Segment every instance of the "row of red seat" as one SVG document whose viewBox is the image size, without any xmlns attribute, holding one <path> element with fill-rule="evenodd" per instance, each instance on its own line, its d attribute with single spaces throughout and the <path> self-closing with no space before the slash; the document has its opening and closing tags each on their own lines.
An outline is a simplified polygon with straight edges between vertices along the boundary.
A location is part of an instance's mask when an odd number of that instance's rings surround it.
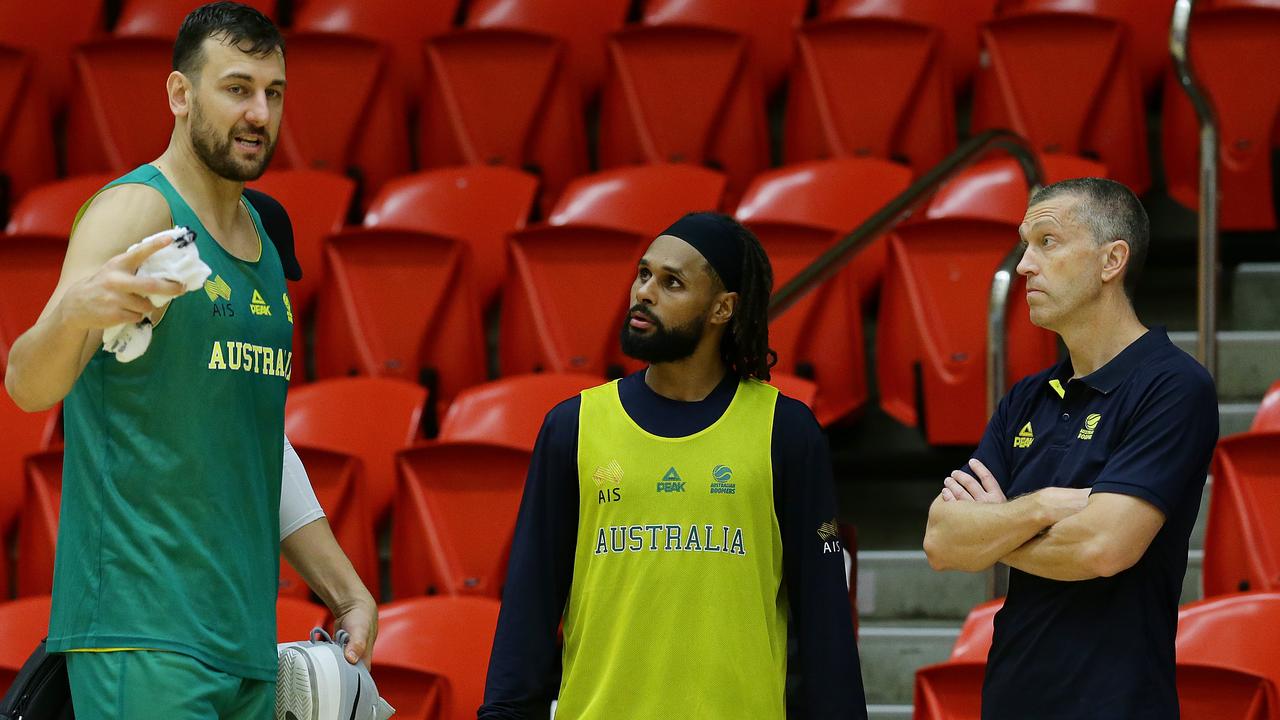
<svg viewBox="0 0 1280 720">
<path fill-rule="evenodd" d="M 372 673 L 380 694 L 395 708 L 397 720 L 473 720 L 482 700 L 484 683 L 500 602 L 491 598 L 418 597 L 379 606 L 379 632 L 375 646 Z M 47 633 L 50 604 L 49 596 L 34 596 L 0 604 L 0 630 L 7 640 L 0 648 L 0 687 L 9 687 L 26 658 Z M 277 603 L 277 637 L 280 642 L 305 640 L 313 627 L 330 627 L 332 620 L 325 607 L 283 596 Z"/>
<path fill-rule="evenodd" d="M 1189 720 L 1278 720 L 1280 713 L 1280 592 L 1256 592 L 1215 597 L 1182 607 L 1179 616 L 1176 645 L 1177 659 L 1177 682 L 1181 716 Z M 993 618 L 1004 602 L 1000 599 L 976 606 L 966 620 L 948 661 L 919 669 L 916 674 L 913 718 L 917 720 L 976 720 L 981 717 L 981 696 L 986 660 L 991 645 Z"/>
<path fill-rule="evenodd" d="M 876 10 L 869 2 L 832 4 L 846 15 L 799 26 L 759 13 L 734 12 L 713 1 L 718 15 L 692 2 L 650 2 L 651 24 L 598 33 L 587 47 L 610 62 L 593 67 L 605 79 L 599 114 L 598 157 L 601 167 L 657 162 L 690 162 L 724 169 L 731 199 L 739 197 L 750 178 L 771 164 L 764 98 L 767 73 L 759 71 L 766 48 L 796 49 L 782 144 L 786 161 L 853 155 L 892 159 L 920 172 L 936 164 L 956 143 L 950 58 L 943 30 L 966 22 L 913 15 L 925 5 Z M 541 207 L 548 209 L 568 182 L 587 171 L 588 151 L 582 113 L 583 90 L 564 43 L 535 23 L 482 25 L 410 43 L 404 58 L 365 36 L 328 33 L 336 28 L 379 35 L 356 24 L 318 23 L 289 39 L 290 115 L 281 134 L 277 167 L 329 169 L 359 177 L 362 206 L 391 178 L 412 169 L 408 107 L 417 104 L 416 165 L 497 164 L 536 170 L 542 181 Z M 1021 1 L 1006 15 L 981 25 L 982 62 L 976 75 L 971 130 L 1009 126 L 1049 153 L 1093 156 L 1139 193 L 1151 186 L 1141 74 L 1132 56 L 1138 28 L 1164 27 L 1151 3 Z M 1222 138 L 1222 227 L 1229 229 L 1275 228 L 1269 157 L 1280 98 L 1280 83 L 1267 70 L 1280 45 L 1280 8 L 1215 6 L 1198 14 L 1193 28 L 1194 64 L 1216 107 Z M 91 41 L 74 52 L 75 89 L 67 122 L 67 167 L 70 172 L 122 171 L 158 155 L 173 121 L 155 83 L 157 68 L 168 67 L 170 40 L 143 36 Z M 0 159 L 18 196 L 54 172 L 50 125 L 41 113 L 39 67 L 20 52 L 0 53 L 17 114 Z M 1197 122 L 1189 104 L 1175 84 L 1165 58 L 1164 164 L 1170 194 L 1191 208 L 1197 206 Z M 393 79 L 399 69 L 422 74 L 421 88 L 406 94 Z M 786 33 L 778 45 L 755 42 L 745 25 L 757 22 L 759 32 Z M 587 32 L 590 24 L 574 13 L 574 31 Z M 337 87 L 350 102 L 334 102 Z M 772 10 L 803 3 L 779 1 Z"/>
<path fill-rule="evenodd" d="M 531 176 L 500 168 L 457 168 L 398 179 L 373 200 L 363 228 L 339 231 L 352 188 L 345 178 L 312 172 L 272 173 L 256 186 L 281 199 L 295 220 L 295 242 L 306 275 L 290 290 L 298 324 L 294 355 L 313 358 L 318 376 L 394 376 L 430 386 L 432 417 L 442 415 L 457 392 L 487 379 L 481 311 L 501 297 L 499 364 L 502 375 L 542 371 L 617 374 L 638 366 L 620 354 L 615 338 L 637 257 L 651 237 L 684 212 L 719 206 L 726 180 L 716 172 L 690 166 L 640 166 L 578 179 L 565 191 L 545 224 L 525 227 L 536 182 Z M 846 270 L 771 323 L 771 345 L 780 353 L 776 373 L 816 384 L 815 413 L 827 425 L 859 409 L 868 398 L 861 307 L 883 287 L 876 367 L 884 408 L 907 425 L 924 425 L 933 444 L 974 443 L 982 431 L 987 289 L 996 266 L 1013 247 L 1026 198 L 1025 184 L 1011 160 L 994 160 L 975 166 L 944 188 L 912 222 L 866 248 Z M 734 213 L 760 236 L 773 265 L 778 288 L 908 185 L 910 172 L 892 163 L 865 158 L 806 163 L 764 173 L 753 181 Z M 7 236 L 0 236 L 0 279 L 10 291 L 0 301 L 0 367 L 10 342 L 35 320 L 57 278 L 70 217 L 106 177 L 95 177 L 34 191 L 17 209 Z M 1057 353 L 1052 336 L 1029 325 L 1021 291 L 1014 290 L 1010 318 L 1011 380 L 1050 364 Z M 1047 179 L 1106 174 L 1105 168 L 1087 161 L 1045 156 Z M 314 316 L 312 355 L 302 344 Z M 917 393 L 916 366 L 923 377 L 924 394 Z"/>
</svg>

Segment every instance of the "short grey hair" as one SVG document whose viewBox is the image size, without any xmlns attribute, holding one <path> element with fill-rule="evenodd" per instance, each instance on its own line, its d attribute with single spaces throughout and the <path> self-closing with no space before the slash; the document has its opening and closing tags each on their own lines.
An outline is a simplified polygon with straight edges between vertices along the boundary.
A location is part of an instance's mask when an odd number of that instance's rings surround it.
<svg viewBox="0 0 1280 720">
<path fill-rule="evenodd" d="M 1126 296 L 1132 301 L 1147 257 L 1150 237 L 1150 223 L 1147 213 L 1135 194 L 1124 184 L 1104 178 L 1086 177 L 1070 179 L 1051 184 L 1036 191 L 1031 198 L 1029 207 L 1063 195 L 1073 195 L 1078 201 L 1073 210 L 1073 219 L 1087 229 L 1098 244 L 1118 240 L 1128 243 L 1130 253 L 1123 280 Z"/>
</svg>

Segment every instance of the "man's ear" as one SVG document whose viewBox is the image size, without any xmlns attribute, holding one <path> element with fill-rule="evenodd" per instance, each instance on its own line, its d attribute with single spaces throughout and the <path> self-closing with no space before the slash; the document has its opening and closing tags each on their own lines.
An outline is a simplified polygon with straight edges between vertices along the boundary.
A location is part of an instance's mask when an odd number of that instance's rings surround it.
<svg viewBox="0 0 1280 720">
<path fill-rule="evenodd" d="M 189 78 L 179 71 L 175 70 L 169 74 L 166 84 L 169 106 L 171 111 L 175 117 L 185 118 L 189 115 L 193 90 L 193 86 Z"/>
<path fill-rule="evenodd" d="M 1102 279 L 1104 283 L 1121 278 L 1129 260 L 1130 254 L 1130 246 L 1126 241 L 1118 240 L 1107 244 L 1103 258 Z"/>
<path fill-rule="evenodd" d="M 727 325 L 736 313 L 740 297 L 737 292 L 722 292 L 718 293 L 713 305 L 709 320 L 713 324 L 720 324 Z"/>
</svg>

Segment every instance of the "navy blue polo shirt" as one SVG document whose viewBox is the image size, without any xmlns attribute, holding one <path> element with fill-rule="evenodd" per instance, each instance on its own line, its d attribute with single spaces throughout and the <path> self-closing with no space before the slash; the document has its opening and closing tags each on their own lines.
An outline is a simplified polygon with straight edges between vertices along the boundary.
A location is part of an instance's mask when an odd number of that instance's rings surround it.
<svg viewBox="0 0 1280 720">
<path fill-rule="evenodd" d="M 1075 380 L 1070 359 L 1018 383 L 1000 403 L 974 456 L 990 468 L 1009 499 L 1053 485 L 1135 496 L 1159 508 L 1166 521 L 1138 563 L 1112 577 L 1072 582 L 1049 580 L 1011 568 L 1007 601 L 996 617 L 983 691 L 983 720 L 1026 719 L 1176 719 L 1175 642 L 1178 604 L 1187 562 L 1188 545 L 1218 430 L 1218 409 L 1214 381 L 1197 361 L 1171 343 L 1163 328 L 1153 328 L 1092 374 Z"/>
</svg>

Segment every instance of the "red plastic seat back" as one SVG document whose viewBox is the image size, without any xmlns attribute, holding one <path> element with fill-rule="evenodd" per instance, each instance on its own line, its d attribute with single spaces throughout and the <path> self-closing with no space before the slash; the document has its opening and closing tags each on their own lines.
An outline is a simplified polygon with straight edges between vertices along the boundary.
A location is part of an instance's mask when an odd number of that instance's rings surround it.
<svg viewBox="0 0 1280 720">
<path fill-rule="evenodd" d="M 532 209 L 537 190 L 537 178 L 527 173 L 505 167 L 463 166 L 427 171 L 396 179 L 388 183 L 372 201 L 364 220 L 365 226 L 399 228 L 447 236 L 463 241 L 471 251 L 478 302 L 487 306 L 495 296 L 506 277 L 507 249 L 506 234 L 523 228 Z"/>
<path fill-rule="evenodd" d="M 1270 592 L 1254 592 L 1211 598 L 1187 605 L 1180 610 L 1176 645 L 1178 662 L 1211 665 L 1259 675 L 1280 683 L 1280 593 Z"/>
<path fill-rule="evenodd" d="M 295 31 L 318 33 L 340 33 L 360 36 L 381 42 L 391 49 L 393 60 L 388 70 L 398 77 L 409 105 L 415 105 L 423 90 L 422 43 L 431 36 L 445 32 L 450 28 L 458 5 L 457 0 L 434 0 L 423 2 L 403 2 L 399 0 L 306 0 L 297 4 L 292 26 Z"/>
<path fill-rule="evenodd" d="M 715 27 L 738 33 L 750 39 L 752 60 L 762 75 L 766 87 L 772 89 L 781 82 L 793 60 L 794 48 L 794 33 L 805 14 L 807 3 L 803 0 L 772 0 L 754 3 L 747 8 L 735 0 L 648 0 L 644 6 L 643 23 L 649 25 L 687 24 Z"/>
<path fill-rule="evenodd" d="M 32 2 L 28 0 L 0 0 L 0 45 L 25 49 L 35 57 L 41 86 L 46 89 L 51 110 L 56 114 L 66 105 L 72 72 L 70 59 L 73 47 L 103 33 L 103 3 L 78 0 L 50 0 L 46 2 Z M 29 112 L 31 108 L 24 108 L 23 112 Z"/>
<path fill-rule="evenodd" d="M 19 519 L 16 540 L 16 594 L 20 597 L 48 594 L 52 591 L 58 525 L 62 487 L 63 453 L 61 449 L 38 452 L 27 457 L 25 463 L 25 484 L 22 513 Z"/>
<path fill-rule="evenodd" d="M 901 20 L 858 18 L 820 21 L 807 25 L 796 35 L 800 53 L 792 74 L 784 141 L 787 161 L 853 156 L 891 159 L 906 164 L 919 174 L 934 166 L 955 147 L 954 97 L 941 32 L 931 27 Z"/>
<path fill-rule="evenodd" d="M 54 142 L 45 88 L 41 85 L 34 57 L 19 49 L 0 45 L 0 217 L 4 216 L 17 199 L 38 185 L 53 180 L 57 172 Z"/>
<path fill-rule="evenodd" d="M 66 235 L 0 235 L 0 286 L 5 290 L 0 296 L 0 371 L 5 368 L 12 343 L 35 324 L 57 285 L 67 247 Z"/>
<path fill-rule="evenodd" d="M 1021 224 L 1027 209 L 1030 195 L 1025 177 L 1016 160 L 1006 157 L 993 157 L 978 162 L 961 172 L 943 185 L 928 203 L 922 217 L 928 219 L 937 219 L 951 217 L 963 217 Z M 1046 185 L 1072 178 L 1087 177 L 1107 177 L 1107 170 L 1102 164 L 1080 157 L 1064 155 L 1040 155 L 1044 177 L 1042 184 Z"/>
<path fill-rule="evenodd" d="M 994 621 L 994 617 L 1003 606 L 1005 598 L 999 598 L 976 605 L 966 617 L 949 659 L 951 661 L 985 662 L 992 644 Z"/>
<path fill-rule="evenodd" d="M 1267 431 L 1280 431 L 1280 380 L 1276 380 L 1267 391 L 1254 418 L 1251 428 L 1252 432 Z"/>
<path fill-rule="evenodd" d="M 1180 716 L 1189 720 L 1272 720 L 1280 710 L 1275 684 L 1262 675 L 1206 665 L 1179 662 L 1176 666 L 1176 677 Z"/>
<path fill-rule="evenodd" d="M 1280 473 L 1275 460 L 1280 456 L 1280 431 L 1244 433 L 1221 439 L 1215 451 L 1211 473 L 1213 478 L 1204 546 L 1204 562 L 1202 576 L 1205 596 L 1212 596 L 1247 590 L 1280 590 L 1280 528 L 1274 521 L 1270 510 L 1280 504 Z"/>
<path fill-rule="evenodd" d="M 559 37 L 567 43 L 568 60 L 583 98 L 589 97 L 597 91 L 603 78 L 605 65 L 604 46 L 607 34 L 621 28 L 625 22 L 629 4 L 626 0 L 595 0 L 586 3 L 573 0 L 475 0 L 469 3 L 466 26 L 470 28 L 511 29 L 531 31 Z"/>
<path fill-rule="evenodd" d="M 1105 162 L 1111 177 L 1129 186 L 1136 193 L 1141 194 L 1150 186 L 1145 123 L 1140 82 L 1122 22 L 1072 13 L 1037 13 L 999 19 L 987 23 L 982 30 L 983 47 L 991 63 L 976 75 L 972 124 L 975 131 L 998 127 L 1010 128 L 1027 138 L 1044 153 L 1081 155 Z M 1059 48 L 1055 53 L 1044 53 L 1045 46 Z"/>
<path fill-rule="evenodd" d="M 327 628 L 330 613 L 325 606 L 316 604 L 306 600 L 288 596 L 279 596 L 276 605 L 276 622 L 277 642 L 293 642 L 309 639 L 311 630 L 315 627 Z"/>
<path fill-rule="evenodd" d="M 1273 149 L 1280 147 L 1280 79 L 1273 70 L 1275 59 L 1280 52 L 1280 6 L 1268 8 L 1227 8 L 1196 13 L 1191 25 L 1192 59 L 1195 73 L 1215 109 L 1219 132 L 1219 187 L 1221 228 L 1231 230 L 1271 230 L 1277 227 L 1272 166 Z M 1199 203 L 1199 131 L 1197 118 L 1187 97 L 1170 73 L 1164 92 L 1162 144 L 1169 193 L 1181 203 L 1195 209 Z"/>
<path fill-rule="evenodd" d="M 0 393 L 0 436 L 5 440 L 0 445 L 0 538 L 11 538 L 15 522 L 25 502 L 26 471 L 25 460 L 27 456 L 49 447 L 56 441 L 59 407 L 37 413 L 25 413 L 12 402 L 7 393 Z M 8 541 L 0 541 L 0 598 L 8 598 L 10 594 L 10 549 Z"/>
<path fill-rule="evenodd" d="M 986 666 L 985 658 L 980 661 L 947 662 L 922 668 L 916 671 L 914 697 L 914 720 L 981 720 L 981 695 Z"/>
<path fill-rule="evenodd" d="M 816 406 L 817 385 L 811 380 L 779 371 L 772 371 L 768 383 L 778 389 L 781 394 L 801 402 L 812 410 Z M 844 530 L 846 526 L 842 525 L 840 530 Z M 856 611 L 855 613 L 855 630 L 856 628 Z"/>
<path fill-rule="evenodd" d="M 650 240 L 640 235 L 586 225 L 552 226 L 543 225 L 511 235 L 512 277 L 505 290 L 500 327 L 500 361 L 503 375 L 542 371 L 586 373 L 603 376 L 613 366 L 628 365 L 621 357 L 618 338 L 629 300 L 629 290 L 639 259 Z"/>
<path fill-rule="evenodd" d="M 396 720 L 439 720 L 443 717 L 444 709 L 449 700 L 450 690 L 447 679 L 437 674 L 405 667 L 385 661 L 378 653 L 374 672 L 379 695 L 395 708 Z"/>
<path fill-rule="evenodd" d="M 448 680 L 451 697 L 439 720 L 472 720 L 482 701 L 487 668 L 500 605 L 498 601 L 486 598 L 423 597 L 397 601 L 381 606 L 379 610 L 379 632 L 375 661 L 439 674 Z"/>
<path fill-rule="evenodd" d="M 172 62 L 172 40 L 158 38 L 137 37 L 108 39 L 82 44 L 73 53 L 75 74 L 67 121 L 67 161 L 69 174 L 110 172 L 123 173 L 156 158 L 165 150 L 174 127 L 174 118 L 166 101 L 165 84 Z"/>
<path fill-rule="evenodd" d="M 547 221 L 553 225 L 587 224 L 614 228 L 650 237 L 654 237 L 686 213 L 718 209 L 727 181 L 723 174 L 703 167 L 683 164 L 654 164 L 616 168 L 578 178 L 571 182 L 558 199 Z"/>
<path fill-rule="evenodd" d="M 51 599 L 47 594 L 0 603 L 0 630 L 8 640 L 0 646 L 0 685 L 9 687 L 26 660 L 48 633 Z"/>
<path fill-rule="evenodd" d="M 116 177 L 111 174 L 95 174 L 68 178 L 42 185 L 27 193 L 14 208 L 5 231 L 10 234 L 37 234 L 69 237 L 75 217 L 82 206 L 87 202 L 104 186 Z"/>
<path fill-rule="evenodd" d="M 577 373 L 537 373 L 504 378 L 467 389 L 458 395 L 441 424 L 439 439 L 443 442 L 485 442 L 504 445 L 532 452 L 536 439 L 546 415 L 556 404 L 604 381 L 599 376 Z"/>
<path fill-rule="evenodd" d="M 739 196 L 750 177 L 770 164 L 762 85 L 748 63 L 749 39 L 735 33 L 698 26 L 635 27 L 612 34 L 608 43 L 610 66 L 601 101 L 599 151 L 601 167 L 662 162 L 704 164 L 726 173 L 730 198 Z"/>
<path fill-rule="evenodd" d="M 952 72 L 954 88 L 961 89 L 966 88 L 978 61 L 978 27 L 994 16 L 997 0 L 834 0 L 822 11 L 823 17 L 876 17 L 910 21 L 934 27 L 942 31 L 945 41 L 948 64 Z"/>
<path fill-rule="evenodd" d="M 513 30 L 473 29 L 436 37 L 425 44 L 426 92 L 419 124 L 419 163 L 424 167 L 463 165 L 502 165 L 531 171 L 541 178 L 546 208 L 569 180 L 587 170 L 587 151 L 580 95 L 567 66 L 565 44 L 553 36 Z"/>
<path fill-rule="evenodd" d="M 359 196 L 365 203 L 392 177 L 406 173 L 410 167 L 409 129 L 403 95 L 395 84 L 389 50 L 377 42 L 356 36 L 318 33 L 296 33 L 288 37 L 288 87 L 285 113 L 276 154 L 276 169 L 314 169 L 344 174 L 359 179 Z M 334 103 L 333 88 L 342 87 L 346 101 Z"/>
<path fill-rule="evenodd" d="M 380 594 L 376 540 L 368 506 L 369 489 L 366 484 L 363 466 L 358 455 L 308 446 L 290 438 L 305 469 L 317 499 L 324 511 L 336 539 L 354 568 L 375 598 Z M 309 590 L 296 570 L 286 562 L 281 562 L 280 594 L 304 599 L 309 597 Z"/>
<path fill-rule="evenodd" d="M 190 12 L 203 4 L 201 0 L 124 0 L 112 32 L 117 36 L 153 36 L 175 38 L 183 21 Z M 274 21 L 275 17 L 275 2 L 271 0 L 245 0 L 244 4 L 253 7 Z"/>
<path fill-rule="evenodd" d="M 290 283 L 290 297 L 295 314 L 309 314 L 317 291 L 324 281 L 323 244 L 325 237 L 342 229 L 355 192 L 355 182 L 337 173 L 309 170 L 275 170 L 267 173 L 247 186 L 265 193 L 278 200 L 288 213 L 293 229 L 295 254 L 303 270 L 303 280 Z"/>
<path fill-rule="evenodd" d="M 362 460 L 369 517 L 376 524 L 388 510 L 395 487 L 395 453 L 413 444 L 421 435 L 422 416 L 428 398 L 426 390 L 416 384 L 393 378 L 363 377 L 324 380 L 290 391 L 286 407 L 285 432 L 291 442 L 355 455 Z"/>
<path fill-rule="evenodd" d="M 405 450 L 398 454 L 399 483 L 393 512 L 392 537 L 394 564 L 392 570 L 393 590 L 397 598 L 418 594 L 481 595 L 499 599 L 506 571 L 507 557 L 530 459 L 530 451 L 486 443 L 441 443 Z"/>
<path fill-rule="evenodd" d="M 316 324 L 316 368 L 320 378 L 355 374 L 400 378 L 434 388 L 431 406 L 443 408 L 462 389 L 485 380 L 484 345 L 479 311 L 475 304 L 465 247 L 450 238 L 398 230 L 358 229 L 331 236 L 325 248 L 327 283 L 319 293 Z"/>
<path fill-rule="evenodd" d="M 985 378 L 988 307 L 992 277 L 999 264 L 1018 242 L 1016 225 L 981 220 L 943 219 L 900 226 L 890 240 L 888 268 L 882 293 L 877 335 L 877 370 L 883 410 L 907 425 L 923 424 L 929 444 L 948 445 L 977 444 L 987 423 Z M 1008 368 L 1006 386 L 1057 361 L 1056 336 L 1030 323 L 1023 282 L 1019 276 L 1011 290 L 1006 322 Z M 921 367 L 923 398 L 917 397 L 914 365 Z M 922 399 L 924 418 L 916 411 Z"/>
</svg>

